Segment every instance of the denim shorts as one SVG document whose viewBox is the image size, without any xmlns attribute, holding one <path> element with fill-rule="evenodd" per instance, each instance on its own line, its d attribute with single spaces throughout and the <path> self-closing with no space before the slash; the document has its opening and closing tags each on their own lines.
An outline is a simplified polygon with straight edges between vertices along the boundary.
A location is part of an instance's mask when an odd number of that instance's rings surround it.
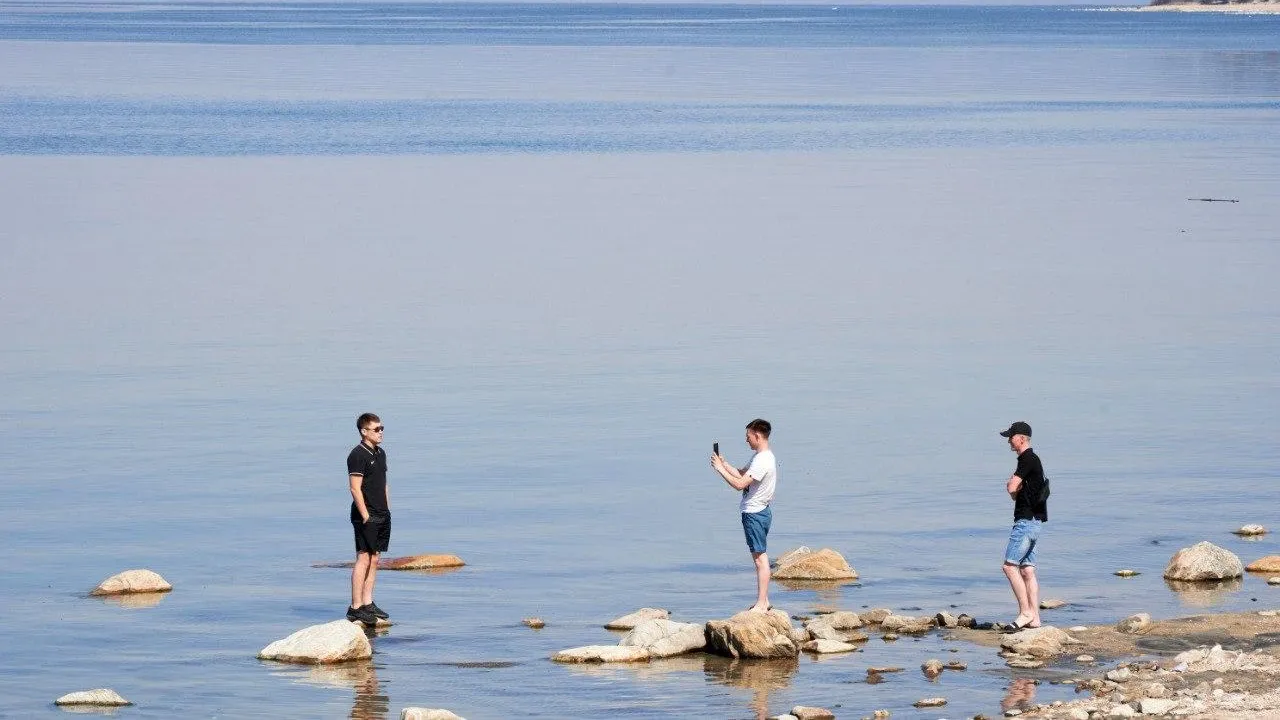
<svg viewBox="0 0 1280 720">
<path fill-rule="evenodd" d="M 741 519 L 747 545 L 751 553 L 767 553 L 767 536 L 771 523 L 772 516 L 771 508 L 766 507 L 765 509 L 754 513 L 741 513 Z"/>
<path fill-rule="evenodd" d="M 1041 521 L 1032 519 L 1028 520 L 1016 520 L 1011 530 L 1005 554 L 1005 563 L 1026 567 L 1034 567 L 1036 563 L 1036 548 L 1042 525 Z"/>
</svg>

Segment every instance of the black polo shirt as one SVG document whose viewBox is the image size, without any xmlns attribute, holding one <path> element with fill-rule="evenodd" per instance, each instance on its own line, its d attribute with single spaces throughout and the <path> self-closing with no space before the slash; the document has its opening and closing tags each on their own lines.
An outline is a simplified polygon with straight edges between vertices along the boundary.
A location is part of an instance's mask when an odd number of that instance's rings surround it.
<svg viewBox="0 0 1280 720">
<path fill-rule="evenodd" d="M 1038 497 L 1045 480 L 1044 470 L 1040 459 L 1030 447 L 1018 455 L 1015 473 L 1022 481 L 1015 498 L 1014 521 L 1036 519 L 1044 522 L 1048 521 L 1047 502 L 1035 502 L 1034 498 Z"/>
<path fill-rule="evenodd" d="M 387 460 L 385 451 L 379 446 L 372 449 L 362 441 L 350 453 L 347 460 L 348 475 L 362 475 L 361 490 L 366 508 L 371 515 L 385 515 L 389 513 L 386 492 Z M 359 516 L 354 501 L 352 507 L 353 518 Z"/>
</svg>

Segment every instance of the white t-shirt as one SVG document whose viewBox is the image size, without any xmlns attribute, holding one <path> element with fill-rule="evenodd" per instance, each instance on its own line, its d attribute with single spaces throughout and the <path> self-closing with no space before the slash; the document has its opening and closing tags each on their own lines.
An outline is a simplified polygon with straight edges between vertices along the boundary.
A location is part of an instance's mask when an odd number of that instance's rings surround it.
<svg viewBox="0 0 1280 720">
<path fill-rule="evenodd" d="M 755 454 L 752 458 L 745 474 L 753 480 L 744 491 L 739 510 L 744 513 L 753 513 L 763 511 L 772 500 L 775 490 L 777 478 L 777 468 L 775 456 L 771 450 L 765 450 Z"/>
</svg>

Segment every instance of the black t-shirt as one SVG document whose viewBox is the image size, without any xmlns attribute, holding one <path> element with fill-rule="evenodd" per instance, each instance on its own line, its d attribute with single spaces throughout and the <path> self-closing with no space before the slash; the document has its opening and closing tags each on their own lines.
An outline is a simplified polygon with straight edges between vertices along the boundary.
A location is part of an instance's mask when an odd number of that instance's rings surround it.
<svg viewBox="0 0 1280 720">
<path fill-rule="evenodd" d="M 386 494 L 387 457 L 381 446 L 371 449 L 361 441 L 350 453 L 347 459 L 348 475 L 362 475 L 361 492 L 367 509 L 371 515 L 389 515 Z M 353 500 L 352 507 L 352 518 L 359 518 L 358 510 Z"/>
<path fill-rule="evenodd" d="M 1014 520 L 1035 519 L 1048 522 L 1047 502 L 1035 502 L 1045 481 L 1044 470 L 1040 459 L 1030 447 L 1018 456 L 1015 474 L 1023 481 L 1015 497 Z"/>
</svg>

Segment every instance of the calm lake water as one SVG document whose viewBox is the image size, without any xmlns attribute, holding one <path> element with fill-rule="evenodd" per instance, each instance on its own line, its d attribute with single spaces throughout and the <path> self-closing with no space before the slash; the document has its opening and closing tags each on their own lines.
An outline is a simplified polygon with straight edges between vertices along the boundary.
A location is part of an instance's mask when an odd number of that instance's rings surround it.
<svg viewBox="0 0 1280 720">
<path fill-rule="evenodd" d="M 834 547 L 859 570 L 857 585 L 775 588 L 774 604 L 800 614 L 825 606 L 952 609 L 1003 621 L 1015 610 L 999 565 L 1012 510 L 1002 487 L 1015 461 L 996 431 L 1025 418 L 1055 486 L 1040 558 L 1043 595 L 1072 601 L 1045 619 L 1063 625 L 1280 605 L 1264 578 L 1190 592 L 1167 587 L 1159 574 L 1175 549 L 1207 538 L 1250 560 L 1280 551 L 1275 535 L 1250 543 L 1228 533 L 1247 521 L 1280 527 L 1276 416 L 1280 393 L 1280 18 L 1073 8 L 84 3 L 0 3 L 0 414 L 10 549 L 4 561 L 0 717 L 57 716 L 52 699 L 71 690 L 111 686 L 135 703 L 118 717 L 397 717 L 404 706 L 447 707 L 466 717 L 764 717 L 806 703 L 857 717 L 885 707 L 897 718 L 994 715 L 1014 675 L 992 651 L 939 639 L 871 641 L 862 653 L 777 665 L 692 657 L 634 667 L 562 668 L 546 658 L 566 646 L 617 642 L 600 624 L 643 605 L 667 607 L 681 621 L 725 617 L 752 602 L 753 581 L 732 492 L 706 466 L 713 440 L 743 463 L 742 425 L 757 415 L 772 420 L 781 471 L 770 548 Z M 397 620 L 366 665 L 320 670 L 259 663 L 256 651 L 301 627 L 341 617 L 349 574 L 310 565 L 351 557 L 344 462 L 364 410 L 384 418 L 395 523 L 391 553 L 456 552 L 469 566 L 444 574 L 382 573 L 377 600 Z M 132 566 L 159 570 L 176 589 L 147 608 L 86 598 L 102 578 Z M 913 670 L 927 657 L 967 660 L 971 669 L 930 682 Z M 912 670 L 868 686 L 864 668 L 887 663 Z M 942 711 L 915 711 L 911 702 L 940 694 L 951 701 Z M 530 614 L 547 619 L 542 632 L 519 625 Z M 1046 682 L 1037 701 L 1069 696 Z"/>
</svg>

